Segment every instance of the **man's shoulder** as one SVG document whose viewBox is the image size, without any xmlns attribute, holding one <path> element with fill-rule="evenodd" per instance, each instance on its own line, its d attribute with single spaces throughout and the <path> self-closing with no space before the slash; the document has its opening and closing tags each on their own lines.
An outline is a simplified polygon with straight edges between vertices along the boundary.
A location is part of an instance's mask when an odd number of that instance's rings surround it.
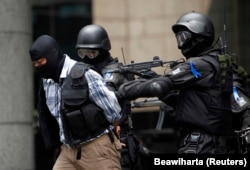
<svg viewBox="0 0 250 170">
<path fill-rule="evenodd" d="M 114 67 L 112 68 L 116 67 L 121 66 L 124 64 L 121 62 L 119 62 L 118 58 L 113 58 L 111 61 L 106 64 L 106 67 Z"/>
<path fill-rule="evenodd" d="M 72 67 L 70 71 L 70 73 L 71 77 L 75 77 L 75 76 L 80 74 L 83 75 L 85 74 L 85 72 L 94 67 L 90 65 L 79 61 L 77 61 Z"/>
<path fill-rule="evenodd" d="M 91 65 L 80 61 L 76 61 L 76 62 L 73 67 L 83 67 L 86 68 L 84 67 L 90 68 L 94 66 Z"/>
</svg>

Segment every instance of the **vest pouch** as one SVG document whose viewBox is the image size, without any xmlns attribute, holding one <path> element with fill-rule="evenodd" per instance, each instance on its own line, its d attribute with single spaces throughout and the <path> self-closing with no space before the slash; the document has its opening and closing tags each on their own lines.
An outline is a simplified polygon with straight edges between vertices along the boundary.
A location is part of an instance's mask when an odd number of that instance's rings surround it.
<svg viewBox="0 0 250 170">
<path fill-rule="evenodd" d="M 82 136 L 86 135 L 87 131 L 86 126 L 84 122 L 85 122 L 83 115 L 80 110 L 77 110 L 73 111 L 66 113 L 66 115 L 68 122 L 69 127 L 71 131 L 74 136 Z"/>
<path fill-rule="evenodd" d="M 89 103 L 85 105 L 81 108 L 81 110 L 85 118 L 86 122 L 86 126 L 88 130 L 89 130 L 91 134 L 97 134 L 101 132 L 108 127 L 109 124 L 107 120 L 106 119 L 105 115 L 103 113 L 102 109 L 97 106 L 93 103 Z"/>
<path fill-rule="evenodd" d="M 86 102 L 89 99 L 85 97 L 88 93 L 88 89 L 75 89 L 71 90 L 69 89 L 67 90 L 63 90 L 62 93 L 62 98 L 64 105 L 65 108 L 69 107 L 70 108 L 76 108 L 74 107 L 79 106 Z"/>
</svg>

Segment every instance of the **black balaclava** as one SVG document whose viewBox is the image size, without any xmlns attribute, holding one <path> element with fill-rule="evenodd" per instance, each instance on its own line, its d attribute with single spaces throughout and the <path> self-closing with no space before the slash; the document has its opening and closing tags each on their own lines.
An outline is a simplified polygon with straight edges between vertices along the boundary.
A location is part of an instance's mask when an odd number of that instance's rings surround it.
<svg viewBox="0 0 250 170">
<path fill-rule="evenodd" d="M 113 59 L 110 55 L 110 53 L 104 50 L 100 49 L 99 48 L 100 52 L 99 55 L 96 57 L 92 59 L 90 59 L 90 58 L 86 56 L 83 58 L 83 62 L 91 65 L 95 68 L 92 68 L 99 73 L 101 73 L 102 69 L 107 65 L 107 63 L 111 62 Z"/>
<path fill-rule="evenodd" d="M 193 39 L 186 44 L 186 45 L 181 48 L 180 48 L 182 53 L 187 59 L 191 57 L 195 57 L 200 55 L 201 53 L 207 49 L 212 48 L 211 46 L 211 42 L 205 38 L 197 37 L 199 38 L 191 38 Z"/>
<path fill-rule="evenodd" d="M 32 61 L 37 60 L 43 57 L 45 57 L 47 59 L 47 63 L 43 66 L 38 68 L 39 67 L 35 67 L 36 70 L 40 76 L 47 79 L 50 78 L 57 82 L 59 82 L 59 77 L 61 72 L 65 57 L 61 51 L 59 46 L 55 39 L 48 35 L 43 35 L 39 37 L 38 37 L 31 46 L 30 49 L 30 56 Z"/>
</svg>

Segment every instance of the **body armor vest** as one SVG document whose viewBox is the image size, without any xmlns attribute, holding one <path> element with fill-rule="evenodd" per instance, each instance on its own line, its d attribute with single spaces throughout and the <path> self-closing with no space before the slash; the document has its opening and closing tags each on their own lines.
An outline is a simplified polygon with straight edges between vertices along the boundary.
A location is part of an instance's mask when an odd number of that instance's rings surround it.
<svg viewBox="0 0 250 170">
<path fill-rule="evenodd" d="M 62 85 L 61 96 L 61 105 L 62 121 L 65 134 L 65 139 L 67 144 L 71 146 L 76 146 L 83 142 L 88 140 L 99 135 L 104 132 L 104 130 L 108 128 L 110 124 L 106 119 L 101 108 L 100 108 L 95 104 L 89 100 L 89 94 L 88 83 L 85 77 L 85 71 L 89 69 L 90 66 L 80 62 L 77 62 L 72 68 L 69 75 L 65 78 Z"/>
<path fill-rule="evenodd" d="M 233 133 L 231 125 L 232 123 L 231 98 L 232 88 L 232 75 L 230 62 L 227 61 L 227 59 L 223 60 L 218 56 L 203 56 L 199 59 L 209 62 L 216 70 L 217 74 L 212 87 L 207 88 L 203 87 L 196 87 L 191 86 L 181 90 L 179 98 L 181 99 L 177 106 L 176 113 L 177 119 L 192 126 L 194 129 L 198 129 L 206 131 L 206 132 L 221 135 L 229 135 Z M 202 82 L 206 84 L 209 82 Z"/>
</svg>

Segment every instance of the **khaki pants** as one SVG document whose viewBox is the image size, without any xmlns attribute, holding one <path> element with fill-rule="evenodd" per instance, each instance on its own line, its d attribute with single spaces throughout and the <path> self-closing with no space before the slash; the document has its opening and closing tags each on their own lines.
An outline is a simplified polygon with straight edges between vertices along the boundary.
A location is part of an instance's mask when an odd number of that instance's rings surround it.
<svg viewBox="0 0 250 170">
<path fill-rule="evenodd" d="M 111 143 L 111 141 L 107 134 L 104 135 L 92 141 L 85 144 L 82 144 L 81 149 L 81 159 L 77 160 L 77 149 L 75 148 L 69 148 L 65 145 L 62 145 L 60 155 L 59 155 L 53 168 L 53 170 L 119 170 L 121 169 L 120 162 L 120 155 L 121 147 L 120 142 L 114 135 L 114 143 Z"/>
</svg>

